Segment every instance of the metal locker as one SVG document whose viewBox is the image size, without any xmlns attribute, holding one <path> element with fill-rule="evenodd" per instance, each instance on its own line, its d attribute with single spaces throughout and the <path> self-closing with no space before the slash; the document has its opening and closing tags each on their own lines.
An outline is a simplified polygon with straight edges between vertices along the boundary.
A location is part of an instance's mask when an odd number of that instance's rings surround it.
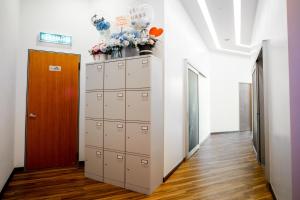
<svg viewBox="0 0 300 200">
<path fill-rule="evenodd" d="M 90 178 L 97 179 L 97 180 L 101 177 L 103 177 L 103 150 L 98 149 L 90 148 L 87 147 L 85 153 L 85 174 L 89 176 Z"/>
<path fill-rule="evenodd" d="M 124 187 L 125 175 L 125 154 L 107 151 L 104 151 L 104 182 L 108 183 L 122 187 Z"/>
<path fill-rule="evenodd" d="M 149 58 L 141 58 L 137 59 L 127 60 L 126 65 L 126 88 L 149 88 L 150 86 L 150 69 Z"/>
<path fill-rule="evenodd" d="M 150 188 L 150 168 L 151 162 L 150 164 L 150 159 L 146 157 L 135 156 L 131 155 L 126 155 L 126 181 L 125 188 L 128 184 L 144 188 Z"/>
<path fill-rule="evenodd" d="M 121 151 L 125 151 L 125 123 L 117 122 L 111 122 L 105 121 L 104 124 L 104 148 L 114 150 Z"/>
<path fill-rule="evenodd" d="M 100 121 L 86 120 L 85 127 L 85 134 L 86 132 L 85 142 L 87 146 L 102 147 L 103 147 L 103 121 Z"/>
<path fill-rule="evenodd" d="M 119 91 L 117 92 L 105 92 L 104 102 L 104 118 L 106 119 L 125 120 L 125 91 Z"/>
<path fill-rule="evenodd" d="M 94 118 L 99 119 L 103 118 L 103 92 L 89 92 L 91 93 L 86 93 L 86 117 L 90 118 Z"/>
<path fill-rule="evenodd" d="M 139 154 L 150 155 L 150 124 L 127 123 L 126 123 L 126 152 L 134 153 Z"/>
<path fill-rule="evenodd" d="M 126 105 L 127 103 L 126 112 L 126 120 L 143 121 L 150 121 L 150 99 L 151 101 L 150 95 L 150 91 L 127 91 L 126 94 Z"/>
<path fill-rule="evenodd" d="M 105 64 L 104 85 L 104 89 L 125 89 L 125 61 L 118 61 L 116 62 L 110 62 Z"/>
<path fill-rule="evenodd" d="M 86 90 L 99 90 L 103 89 L 103 77 L 104 67 L 104 63 L 98 63 L 100 64 L 87 65 L 86 68 Z"/>
</svg>

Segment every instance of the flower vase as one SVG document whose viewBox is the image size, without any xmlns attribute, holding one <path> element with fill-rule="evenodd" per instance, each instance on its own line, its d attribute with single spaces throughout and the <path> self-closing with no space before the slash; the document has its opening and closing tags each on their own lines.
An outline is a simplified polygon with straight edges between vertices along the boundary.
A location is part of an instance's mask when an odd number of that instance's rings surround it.
<svg viewBox="0 0 300 200">
<path fill-rule="evenodd" d="M 124 47 L 122 51 L 123 57 L 133 57 L 138 55 L 138 52 L 137 48 L 133 47 L 125 47 L 125 49 Z"/>
<path fill-rule="evenodd" d="M 95 61 L 97 61 L 102 62 L 106 60 L 107 60 L 107 55 L 105 54 L 95 54 L 97 55 L 93 55 L 94 62 Z"/>
<path fill-rule="evenodd" d="M 113 47 L 111 50 L 111 59 L 115 59 L 122 58 L 122 47 Z"/>
<path fill-rule="evenodd" d="M 153 47 L 153 46 L 149 44 L 144 44 L 146 45 L 138 45 L 139 50 L 139 54 L 142 55 L 149 55 L 153 53 L 152 49 Z"/>
</svg>

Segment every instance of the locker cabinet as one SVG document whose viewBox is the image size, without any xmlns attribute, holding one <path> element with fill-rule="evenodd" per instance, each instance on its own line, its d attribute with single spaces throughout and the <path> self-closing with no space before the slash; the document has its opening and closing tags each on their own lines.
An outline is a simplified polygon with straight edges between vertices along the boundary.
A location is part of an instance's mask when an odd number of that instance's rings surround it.
<svg viewBox="0 0 300 200">
<path fill-rule="evenodd" d="M 100 63 L 98 64 L 87 65 L 86 68 L 86 90 L 99 90 L 103 89 L 103 78 L 104 67 L 104 63 Z"/>
<path fill-rule="evenodd" d="M 151 162 L 150 164 L 150 159 L 146 157 L 127 155 L 126 160 L 126 182 L 125 187 L 129 189 L 132 189 L 129 187 L 134 186 L 136 186 L 141 188 L 142 189 L 149 189 L 150 183 L 150 176 L 149 178 L 150 172 L 150 168 Z"/>
<path fill-rule="evenodd" d="M 90 178 L 141 193 L 146 194 L 150 194 L 163 182 L 163 150 L 164 132 L 163 70 L 161 62 L 158 58 L 150 55 L 140 56 L 106 61 L 101 63 L 97 62 L 87 64 L 86 71 L 87 76 L 86 91 L 86 158 L 85 175 Z"/>
<path fill-rule="evenodd" d="M 126 152 L 139 154 L 150 155 L 150 124 L 129 123 L 128 123 L 126 125 Z"/>
<path fill-rule="evenodd" d="M 125 120 L 125 91 L 119 91 L 111 92 L 106 91 L 104 94 L 104 118 L 107 119 L 121 120 Z"/>
<path fill-rule="evenodd" d="M 86 93 L 86 116 L 87 118 L 91 118 L 102 119 L 103 117 L 103 92 L 90 92 Z"/>
<path fill-rule="evenodd" d="M 116 185 L 122 187 L 124 187 L 125 173 L 124 174 L 125 168 L 125 154 L 121 153 L 118 153 L 109 151 L 105 151 L 104 154 L 104 182 Z"/>
<path fill-rule="evenodd" d="M 126 120 L 141 121 L 150 121 L 150 105 L 151 95 L 150 91 L 127 91 L 126 94 L 126 105 L 127 103 L 126 112 Z"/>
<path fill-rule="evenodd" d="M 105 143 L 104 144 L 104 148 L 107 149 L 122 151 L 124 152 L 125 150 L 125 123 L 119 122 L 111 122 L 105 121 L 104 124 L 104 139 Z"/>
<path fill-rule="evenodd" d="M 85 142 L 86 146 L 103 147 L 103 121 L 86 120 L 85 127 L 85 134 L 86 132 Z"/>
<path fill-rule="evenodd" d="M 126 63 L 126 87 L 127 89 L 132 88 L 149 88 L 150 86 L 150 67 L 149 60 L 148 58 L 145 58 L 141 59 L 136 59 L 128 60 Z"/>
<path fill-rule="evenodd" d="M 110 62 L 105 64 L 105 68 L 104 85 L 104 89 L 125 89 L 125 61 L 119 61 L 115 62 Z"/>
<path fill-rule="evenodd" d="M 85 152 L 85 175 L 90 178 L 95 180 L 102 181 L 103 181 L 103 150 L 99 149 L 86 147 Z"/>
</svg>

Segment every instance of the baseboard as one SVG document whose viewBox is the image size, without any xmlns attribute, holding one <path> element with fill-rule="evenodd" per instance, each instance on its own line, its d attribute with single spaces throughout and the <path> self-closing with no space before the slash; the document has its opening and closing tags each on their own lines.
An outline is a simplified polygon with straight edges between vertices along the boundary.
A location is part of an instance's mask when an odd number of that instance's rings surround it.
<svg viewBox="0 0 300 200">
<path fill-rule="evenodd" d="M 84 168 L 85 164 L 85 161 L 78 161 L 78 167 L 80 168 Z"/>
<path fill-rule="evenodd" d="M 16 168 L 14 168 L 11 173 L 4 186 L 0 192 L 0 199 L 3 199 L 4 194 L 12 178 L 16 172 Z"/>
<path fill-rule="evenodd" d="M 235 133 L 245 132 L 249 132 L 247 131 L 226 131 L 224 132 L 211 132 L 211 135 L 226 134 Z"/>
<path fill-rule="evenodd" d="M 277 200 L 277 198 L 275 194 L 271 184 L 269 183 L 267 183 L 267 186 L 271 193 L 274 200 Z"/>
<path fill-rule="evenodd" d="M 163 178 L 163 182 L 166 182 L 171 175 L 179 168 L 181 164 L 185 162 L 186 159 L 185 158 L 176 166 Z"/>
</svg>

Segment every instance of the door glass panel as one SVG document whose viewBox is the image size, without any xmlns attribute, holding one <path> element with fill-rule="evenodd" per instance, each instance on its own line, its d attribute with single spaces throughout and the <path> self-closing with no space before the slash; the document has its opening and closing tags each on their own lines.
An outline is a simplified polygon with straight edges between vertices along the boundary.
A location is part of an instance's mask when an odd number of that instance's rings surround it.
<svg viewBox="0 0 300 200">
<path fill-rule="evenodd" d="M 198 84 L 198 75 L 191 70 L 188 70 L 188 74 L 189 102 L 189 152 L 195 148 L 199 143 L 199 103 Z"/>
</svg>

